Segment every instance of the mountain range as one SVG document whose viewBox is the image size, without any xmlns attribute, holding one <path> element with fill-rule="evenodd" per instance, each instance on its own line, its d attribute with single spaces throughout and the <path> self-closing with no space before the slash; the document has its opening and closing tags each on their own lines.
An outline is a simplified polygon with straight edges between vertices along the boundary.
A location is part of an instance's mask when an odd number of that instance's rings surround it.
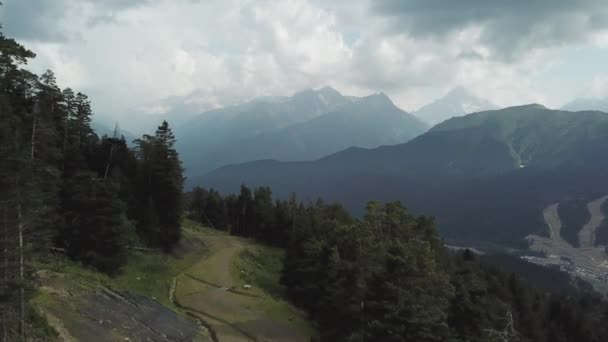
<svg viewBox="0 0 608 342">
<path fill-rule="evenodd" d="M 312 200 L 319 196 L 327 200 L 340 202 L 359 214 L 368 200 L 401 200 L 414 211 L 436 216 L 442 235 L 449 239 L 486 242 L 514 246 L 523 244 L 525 236 L 546 231 L 541 212 L 545 206 L 574 196 L 591 199 L 608 194 L 608 158 L 608 114 L 596 111 L 574 112 L 551 110 L 536 104 L 476 113 L 450 119 L 434 127 L 426 133 L 406 143 L 369 149 L 361 148 L 350 148 L 318 160 L 306 162 L 282 162 L 267 160 L 223 167 L 191 181 L 195 184 L 215 188 L 225 192 L 236 192 L 242 182 L 251 186 L 269 185 L 278 196 L 285 197 L 294 192 L 303 198 Z"/>
<path fill-rule="evenodd" d="M 327 87 L 316 90 L 311 89 L 296 93 L 290 97 L 261 98 L 239 105 L 206 112 L 175 129 L 179 140 L 177 146 L 189 177 L 197 176 L 224 165 L 264 159 L 295 160 L 312 160 L 354 146 L 371 148 L 383 145 L 403 143 L 425 132 L 428 128 L 427 124 L 396 107 L 386 95 L 381 93 L 360 98 L 345 96 L 332 88 Z"/>
</svg>

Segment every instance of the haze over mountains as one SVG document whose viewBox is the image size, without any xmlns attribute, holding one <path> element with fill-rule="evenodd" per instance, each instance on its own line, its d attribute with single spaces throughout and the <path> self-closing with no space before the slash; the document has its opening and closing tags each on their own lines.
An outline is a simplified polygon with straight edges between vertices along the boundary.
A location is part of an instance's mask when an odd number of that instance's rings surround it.
<svg viewBox="0 0 608 342">
<path fill-rule="evenodd" d="M 288 196 L 292 191 L 305 198 L 313 199 L 319 196 L 332 201 L 340 201 L 359 213 L 367 200 L 401 200 L 418 212 L 425 212 L 436 216 L 444 236 L 461 240 L 490 242 L 515 246 L 522 244 L 526 235 L 545 231 L 541 213 L 543 206 L 574 196 L 592 199 L 608 193 L 608 162 L 605 157 L 608 153 L 608 114 L 596 111 L 578 112 L 556 111 L 535 104 L 477 113 L 448 120 L 407 143 L 370 149 L 351 148 L 313 162 L 290 162 L 262 161 L 223 167 L 192 182 L 227 192 L 236 192 L 242 182 L 251 186 L 268 185 L 280 196 Z"/>
<path fill-rule="evenodd" d="M 110 127 L 110 126 L 96 120 L 94 120 L 90 123 L 93 129 L 99 137 L 107 136 L 112 138 L 116 132 L 119 138 L 123 136 L 128 144 L 131 144 L 137 137 L 137 135 L 129 131 L 124 129 L 119 126 L 118 127 L 114 126 Z"/>
<path fill-rule="evenodd" d="M 429 124 L 434 125 L 453 117 L 457 117 L 476 112 L 494 109 L 498 109 L 497 106 L 486 100 L 476 97 L 463 87 L 456 87 L 440 98 L 422 107 L 413 114 Z"/>
<path fill-rule="evenodd" d="M 596 110 L 606 112 L 608 112 L 608 98 L 578 98 L 562 107 L 563 110 L 574 111 Z"/>
<path fill-rule="evenodd" d="M 318 90 L 306 90 L 295 94 L 291 97 L 260 98 L 243 104 L 206 112 L 177 128 L 176 132 L 179 137 L 178 147 L 189 176 L 198 176 L 223 165 L 263 159 L 296 160 L 313 160 L 352 146 L 371 147 L 405 142 L 426 131 L 429 127 L 424 122 L 396 107 L 386 95 L 381 93 L 360 98 L 345 96 L 332 88 L 326 87 Z"/>
</svg>

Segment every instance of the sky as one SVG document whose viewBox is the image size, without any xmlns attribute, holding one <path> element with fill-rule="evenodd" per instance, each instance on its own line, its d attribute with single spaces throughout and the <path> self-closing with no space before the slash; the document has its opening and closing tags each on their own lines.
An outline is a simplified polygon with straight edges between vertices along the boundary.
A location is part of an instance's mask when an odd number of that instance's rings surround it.
<svg viewBox="0 0 608 342">
<path fill-rule="evenodd" d="M 98 116 L 128 123 L 137 115 L 156 115 L 183 109 L 199 111 L 238 103 L 260 96 L 289 95 L 302 89 L 332 86 L 345 94 L 361 96 L 384 91 L 403 110 L 413 111 L 460 85 L 476 95 L 502 106 L 539 102 L 554 109 L 578 97 L 608 97 L 608 4 L 602 0 L 309 0 L 1 0 L 0 19 L 5 35 L 16 39 L 38 55 L 28 66 L 33 71 L 53 70 L 61 87 L 70 87 L 88 94 Z"/>
</svg>

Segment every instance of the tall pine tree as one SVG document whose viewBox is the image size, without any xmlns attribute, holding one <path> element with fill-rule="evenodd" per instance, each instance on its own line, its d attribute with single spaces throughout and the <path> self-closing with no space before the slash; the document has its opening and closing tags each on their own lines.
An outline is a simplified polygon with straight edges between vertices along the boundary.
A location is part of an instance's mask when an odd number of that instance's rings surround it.
<svg viewBox="0 0 608 342">
<path fill-rule="evenodd" d="M 183 171 L 178 154 L 174 147 L 176 140 L 167 122 L 163 121 L 157 130 L 154 136 L 145 135 L 140 139 L 136 141 L 136 155 L 139 163 L 137 191 L 138 207 L 136 211 L 138 233 L 142 239 L 152 245 L 162 247 L 166 252 L 171 251 L 173 247 L 181 238 L 181 220 L 183 208 L 182 201 L 183 179 Z"/>
</svg>

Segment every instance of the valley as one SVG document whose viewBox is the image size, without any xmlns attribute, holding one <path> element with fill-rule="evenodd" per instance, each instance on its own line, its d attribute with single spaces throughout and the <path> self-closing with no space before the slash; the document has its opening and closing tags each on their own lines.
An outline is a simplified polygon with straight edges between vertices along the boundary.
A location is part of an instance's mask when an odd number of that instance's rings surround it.
<svg viewBox="0 0 608 342">
<path fill-rule="evenodd" d="M 5 342 L 525 342 L 608 342 L 608 91 L 608 7 L 604 1 L 424 1 L 420 0 L 290 1 L 233 0 L 215 1 L 107 0 L 51 1 L 0 0 L 0 341 Z"/>
<path fill-rule="evenodd" d="M 553 204 L 544 209 L 543 216 L 548 229 L 549 238 L 531 234 L 525 238 L 530 244 L 529 250 L 542 254 L 542 257 L 536 256 L 522 256 L 523 259 L 543 266 L 554 267 L 589 281 L 602 291 L 608 290 L 608 256 L 605 246 L 594 244 L 596 230 L 605 217 L 600 208 L 608 198 L 608 196 L 603 196 L 588 203 L 587 208 L 591 216 L 589 222 L 582 227 L 579 233 L 580 247 L 575 247 L 563 239 L 561 235 L 562 222 L 558 213 L 558 203 Z"/>
</svg>

